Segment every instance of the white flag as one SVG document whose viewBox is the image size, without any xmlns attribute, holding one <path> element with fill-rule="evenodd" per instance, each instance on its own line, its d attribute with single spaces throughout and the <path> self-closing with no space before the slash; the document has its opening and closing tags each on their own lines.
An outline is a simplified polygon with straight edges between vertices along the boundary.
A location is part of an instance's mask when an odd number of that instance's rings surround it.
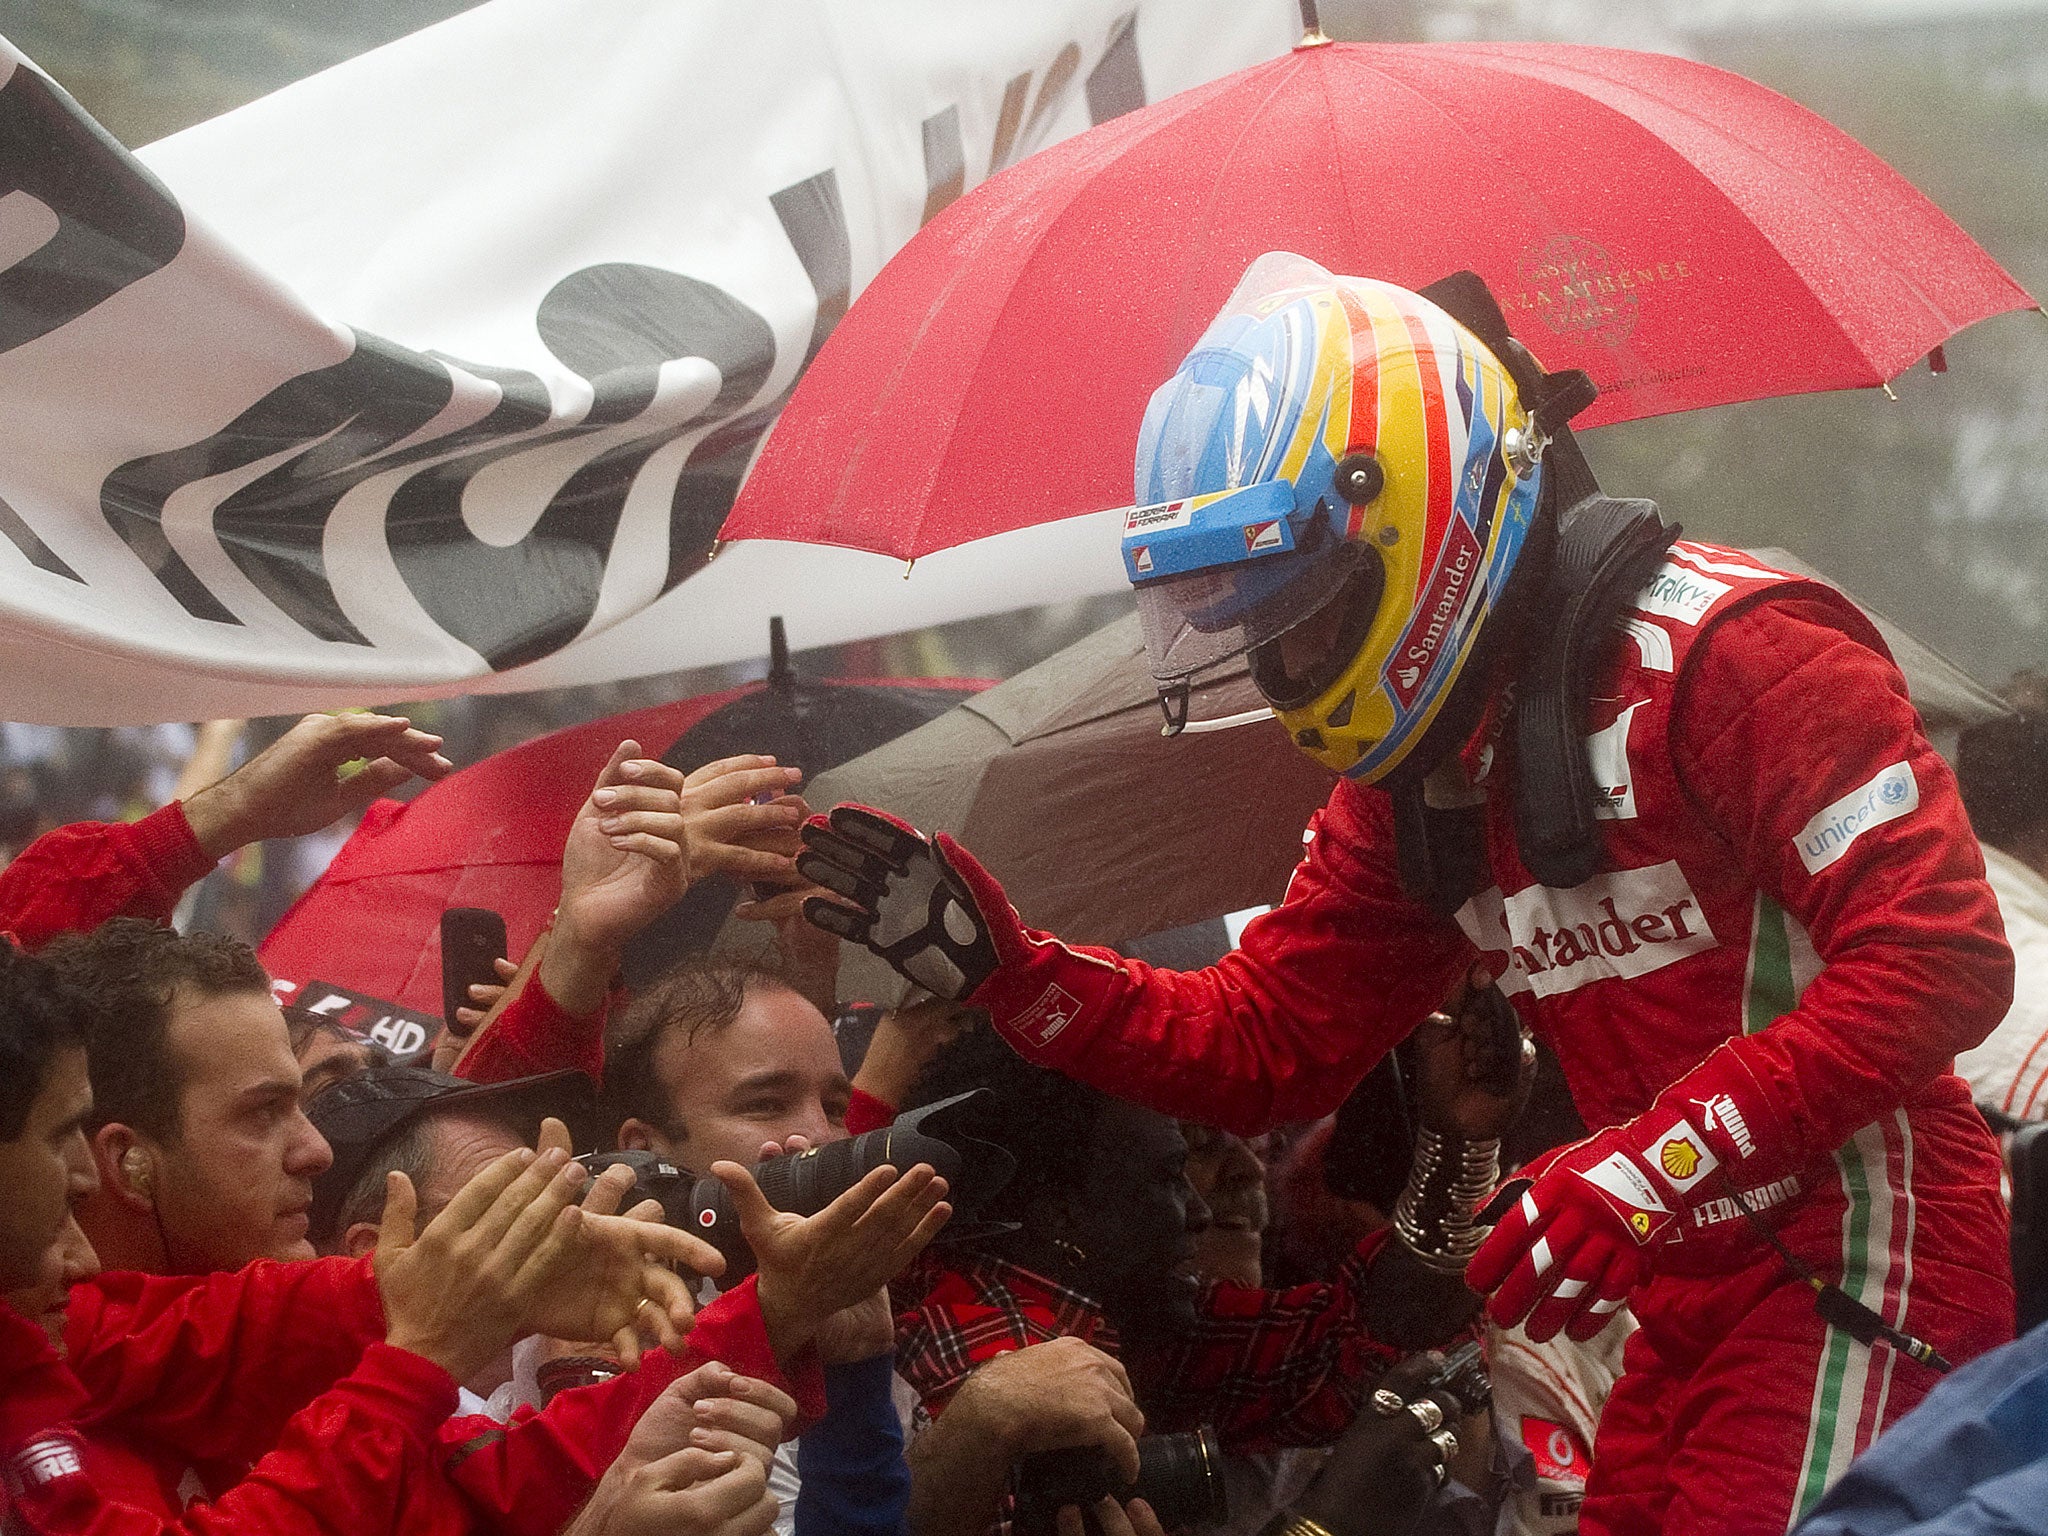
<svg viewBox="0 0 2048 1536">
<path fill-rule="evenodd" d="M 497 0 L 129 156 L 17 52 L 0 45 L 0 719 L 88 724 L 198 718 L 584 682 L 741 658 L 762 650 L 769 613 L 785 613 L 796 645 L 824 644 L 1122 586 L 1114 527 L 1086 518 L 900 564 L 851 550 L 746 542 L 704 562 L 740 477 L 796 377 L 865 282 L 938 208 L 1026 153 L 1136 105 L 1278 54 L 1295 35 L 1292 0 L 980 0 L 692 0 Z"/>
</svg>

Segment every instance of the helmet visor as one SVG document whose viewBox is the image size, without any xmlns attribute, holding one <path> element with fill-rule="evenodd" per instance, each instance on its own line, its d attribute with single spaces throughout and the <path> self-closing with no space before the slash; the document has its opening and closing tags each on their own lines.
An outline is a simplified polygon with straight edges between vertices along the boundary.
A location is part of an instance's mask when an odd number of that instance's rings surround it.
<svg viewBox="0 0 2048 1536">
<path fill-rule="evenodd" d="M 1153 677 L 1162 684 L 1185 681 L 1272 641 L 1326 606 L 1342 592 L 1364 553 L 1360 545 L 1335 540 L 1320 517 L 1309 524 L 1296 550 L 1260 560 L 1206 568 L 1137 585 L 1136 598 Z"/>
</svg>

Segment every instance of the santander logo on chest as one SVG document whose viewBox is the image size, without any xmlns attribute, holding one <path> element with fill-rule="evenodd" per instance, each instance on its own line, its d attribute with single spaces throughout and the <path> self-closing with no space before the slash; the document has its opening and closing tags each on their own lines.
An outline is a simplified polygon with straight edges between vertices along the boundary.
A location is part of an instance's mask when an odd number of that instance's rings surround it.
<svg viewBox="0 0 2048 1536">
<path fill-rule="evenodd" d="M 1483 952 L 1508 951 L 1512 964 L 1497 984 L 1508 994 L 1526 991 L 1542 997 L 1569 992 L 1596 980 L 1637 977 L 1715 947 L 1719 943 L 1684 873 L 1674 859 L 1648 867 L 1603 873 L 1575 888 L 1559 889 L 1533 885 L 1507 897 L 1495 886 L 1469 899 L 1455 916 L 1464 932 Z"/>
</svg>

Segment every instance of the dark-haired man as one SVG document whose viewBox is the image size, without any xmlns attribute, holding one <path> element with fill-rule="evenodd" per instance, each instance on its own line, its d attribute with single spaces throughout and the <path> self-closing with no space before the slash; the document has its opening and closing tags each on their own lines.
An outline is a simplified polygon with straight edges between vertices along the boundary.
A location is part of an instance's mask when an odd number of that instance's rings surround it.
<svg viewBox="0 0 2048 1536">
<path fill-rule="evenodd" d="M 609 1042 L 603 1105 L 621 1148 L 654 1150 L 701 1175 L 719 1158 L 750 1164 L 765 1144 L 802 1136 L 813 1147 L 845 1138 L 850 1085 L 828 1020 L 774 970 L 705 956 L 681 962 L 634 1000 Z"/>
<path fill-rule="evenodd" d="M 239 1268 L 255 1258 L 298 1259 L 314 1255 L 307 1231 L 313 1179 L 331 1163 L 329 1148 L 299 1107 L 301 1074 L 266 973 L 247 945 L 211 934 L 183 935 L 140 919 L 124 918 L 52 946 L 51 959 L 90 1009 L 88 1044 L 95 1101 L 89 1131 L 100 1187 L 80 1208 L 80 1221 L 108 1268 L 163 1274 L 194 1274 Z"/>
<path fill-rule="evenodd" d="M 36 1286 L 63 1262 L 62 1238 L 74 1206 L 91 1192 L 97 1178 L 83 1128 L 92 1102 L 79 1006 L 46 965 L 0 940 L 0 1292 Z"/>
</svg>

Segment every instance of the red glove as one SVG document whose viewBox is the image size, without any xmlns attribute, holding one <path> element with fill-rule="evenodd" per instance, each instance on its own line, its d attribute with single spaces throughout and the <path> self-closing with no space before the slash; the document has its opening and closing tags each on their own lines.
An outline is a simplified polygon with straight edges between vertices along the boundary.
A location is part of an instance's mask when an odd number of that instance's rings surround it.
<svg viewBox="0 0 2048 1536">
<path fill-rule="evenodd" d="M 1559 1333 L 1582 1342 L 1600 1331 L 1649 1271 L 1654 1250 L 1679 1235 L 1681 1219 L 1695 1199 L 1730 1192 L 1735 1170 L 1758 1151 L 1749 1125 L 1764 1109 L 1749 1069 L 1724 1048 L 1672 1085 L 1644 1115 L 1547 1155 L 1522 1171 L 1535 1179 L 1470 1260 L 1465 1281 L 1477 1293 L 1492 1293 L 1488 1313 L 1504 1328 L 1524 1320 L 1529 1337 L 1540 1342 Z"/>
</svg>

